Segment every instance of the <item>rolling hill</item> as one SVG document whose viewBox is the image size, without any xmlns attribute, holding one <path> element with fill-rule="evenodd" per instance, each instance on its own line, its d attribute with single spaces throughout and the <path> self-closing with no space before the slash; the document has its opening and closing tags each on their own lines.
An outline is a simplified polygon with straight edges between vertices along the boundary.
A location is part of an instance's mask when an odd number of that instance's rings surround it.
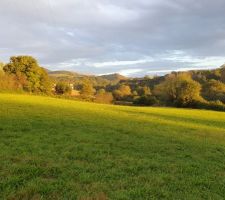
<svg viewBox="0 0 225 200">
<path fill-rule="evenodd" d="M 211 111 L 167 108 L 145 107 L 129 107 L 97 104 L 52 98 L 18 94 L 0 94 L 0 199 L 111 199 L 115 200 L 146 199 L 225 199 L 225 113 Z"/>
<path fill-rule="evenodd" d="M 119 74 L 110 74 L 97 76 L 93 75 L 88 75 L 80 74 L 75 72 L 67 71 L 47 71 L 50 77 L 51 77 L 57 80 L 72 81 L 73 81 L 81 79 L 89 79 L 93 81 L 94 80 L 100 82 L 107 82 L 107 84 L 112 83 L 112 84 L 116 84 L 121 80 L 127 80 L 127 77 L 123 76 Z"/>
<path fill-rule="evenodd" d="M 120 74 L 116 73 L 112 74 L 98 76 L 100 77 L 107 80 L 114 82 L 119 82 L 121 80 L 127 80 L 128 78 Z"/>
</svg>

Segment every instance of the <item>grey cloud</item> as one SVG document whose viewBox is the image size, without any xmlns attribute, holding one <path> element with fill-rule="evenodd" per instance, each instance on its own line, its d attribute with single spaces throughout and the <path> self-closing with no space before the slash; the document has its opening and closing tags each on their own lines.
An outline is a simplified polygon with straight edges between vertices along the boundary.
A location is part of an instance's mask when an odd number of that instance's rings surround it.
<svg viewBox="0 0 225 200">
<path fill-rule="evenodd" d="M 202 67 L 217 67 L 218 64 L 224 64 L 223 60 L 225 49 L 225 14 L 224 10 L 225 4 L 225 0 L 207 0 L 203 1 L 189 0 L 125 0 L 121 1 L 109 0 L 28 0 L 1 0 L 0 3 L 0 60 L 7 61 L 10 55 L 28 54 L 37 57 L 42 65 L 45 65 L 52 69 L 61 69 L 72 70 L 87 73 L 91 73 L 100 74 L 114 72 L 121 72 L 130 73 L 130 75 L 139 76 L 152 71 L 161 71 L 172 70 L 187 67 L 197 67 L 198 63 Z M 136 61 L 145 59 L 147 57 L 152 57 L 154 61 L 145 63 L 141 63 L 127 66 L 119 65 L 120 61 Z M 186 55 L 180 55 L 187 58 L 184 63 L 180 61 L 183 59 L 166 59 L 165 56 L 169 57 L 177 50 L 182 51 Z M 109 66 L 104 68 L 95 68 L 94 63 L 108 63 L 118 61 L 118 65 Z M 85 60 L 85 62 L 74 62 L 77 60 Z"/>
</svg>

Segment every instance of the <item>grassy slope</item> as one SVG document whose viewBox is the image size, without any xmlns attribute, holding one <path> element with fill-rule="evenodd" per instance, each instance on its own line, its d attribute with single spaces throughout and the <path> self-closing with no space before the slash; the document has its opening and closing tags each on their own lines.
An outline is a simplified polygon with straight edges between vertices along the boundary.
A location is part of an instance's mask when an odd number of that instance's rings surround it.
<svg viewBox="0 0 225 200">
<path fill-rule="evenodd" d="M 223 199 L 225 195 L 225 113 L 207 111 L 163 108 L 145 108 L 114 106 L 102 105 L 43 97 L 7 94 L 0 94 L 0 199 L 83 199 L 90 197 L 116 199 L 204 199 Z"/>
</svg>

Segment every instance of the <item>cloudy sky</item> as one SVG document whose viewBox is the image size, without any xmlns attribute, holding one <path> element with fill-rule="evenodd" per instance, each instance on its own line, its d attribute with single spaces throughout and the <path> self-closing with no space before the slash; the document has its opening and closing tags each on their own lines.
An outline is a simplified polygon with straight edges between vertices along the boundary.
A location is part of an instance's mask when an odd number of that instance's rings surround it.
<svg viewBox="0 0 225 200">
<path fill-rule="evenodd" d="M 151 0 L 0 0 L 0 60 L 6 63 L 11 55 L 31 55 L 36 57 L 41 65 L 53 70 L 70 70 L 83 73 L 96 74 L 105 74 L 117 72 L 129 76 L 139 76 L 155 74 L 162 74 L 177 70 L 196 69 L 205 69 L 218 67 L 225 63 L 225 0 Z"/>
</svg>

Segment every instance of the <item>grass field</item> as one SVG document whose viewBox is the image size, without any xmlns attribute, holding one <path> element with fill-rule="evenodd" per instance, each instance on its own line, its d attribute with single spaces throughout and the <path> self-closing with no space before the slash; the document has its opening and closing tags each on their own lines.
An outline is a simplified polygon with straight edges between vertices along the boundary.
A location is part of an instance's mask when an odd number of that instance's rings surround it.
<svg viewBox="0 0 225 200">
<path fill-rule="evenodd" d="M 0 94 L 0 199 L 77 199 L 81 200 L 88 199 L 102 200 L 107 199 L 134 200 L 157 199 L 225 199 L 225 113 L 219 112 L 169 108 L 146 108 L 103 105 L 44 97 L 8 94 Z"/>
</svg>

